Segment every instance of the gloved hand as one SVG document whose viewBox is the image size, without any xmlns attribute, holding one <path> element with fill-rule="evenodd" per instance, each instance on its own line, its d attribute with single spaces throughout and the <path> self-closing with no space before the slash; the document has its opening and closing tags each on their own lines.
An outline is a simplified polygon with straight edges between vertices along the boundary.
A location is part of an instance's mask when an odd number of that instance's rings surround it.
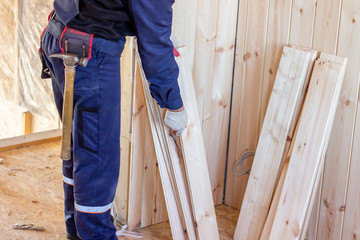
<svg viewBox="0 0 360 240">
<path fill-rule="evenodd" d="M 188 118 L 186 110 L 184 108 L 180 111 L 177 111 L 167 110 L 165 116 L 164 120 L 165 124 L 173 130 L 175 135 L 178 136 L 180 136 L 183 132 L 185 129 L 187 125 Z"/>
</svg>

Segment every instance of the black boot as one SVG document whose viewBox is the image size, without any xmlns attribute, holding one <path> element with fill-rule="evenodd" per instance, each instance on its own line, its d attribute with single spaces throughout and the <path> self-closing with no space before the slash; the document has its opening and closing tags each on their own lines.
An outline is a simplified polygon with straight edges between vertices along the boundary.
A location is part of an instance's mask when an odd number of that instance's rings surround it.
<svg viewBox="0 0 360 240">
<path fill-rule="evenodd" d="M 76 236 L 72 235 L 68 233 L 67 234 L 67 239 L 70 240 L 82 240 Z"/>
</svg>

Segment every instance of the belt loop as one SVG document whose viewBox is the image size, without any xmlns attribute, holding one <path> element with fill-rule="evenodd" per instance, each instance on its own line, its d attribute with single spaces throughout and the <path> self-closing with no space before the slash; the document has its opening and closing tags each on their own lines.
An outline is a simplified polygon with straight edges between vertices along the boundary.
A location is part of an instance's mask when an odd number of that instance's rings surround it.
<svg viewBox="0 0 360 240">
<path fill-rule="evenodd" d="M 53 20 L 54 19 L 56 14 L 54 10 L 53 10 L 50 15 L 49 20 Z"/>
</svg>

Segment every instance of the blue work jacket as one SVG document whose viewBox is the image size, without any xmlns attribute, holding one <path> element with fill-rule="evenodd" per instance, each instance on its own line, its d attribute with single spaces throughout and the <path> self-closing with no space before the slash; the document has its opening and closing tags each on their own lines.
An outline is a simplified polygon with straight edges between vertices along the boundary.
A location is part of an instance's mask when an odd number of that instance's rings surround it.
<svg viewBox="0 0 360 240">
<path fill-rule="evenodd" d="M 173 45 L 170 39 L 172 24 L 172 6 L 175 0 L 126 0 L 129 7 L 129 12 L 134 28 L 137 39 L 138 47 L 144 71 L 148 81 L 150 82 L 150 90 L 152 95 L 161 107 L 173 110 L 181 108 L 183 105 L 177 80 L 179 74 L 179 70 L 174 58 L 173 49 Z M 54 8 L 57 16 L 65 25 L 81 11 L 79 8 L 79 0 L 54 0 Z"/>
</svg>

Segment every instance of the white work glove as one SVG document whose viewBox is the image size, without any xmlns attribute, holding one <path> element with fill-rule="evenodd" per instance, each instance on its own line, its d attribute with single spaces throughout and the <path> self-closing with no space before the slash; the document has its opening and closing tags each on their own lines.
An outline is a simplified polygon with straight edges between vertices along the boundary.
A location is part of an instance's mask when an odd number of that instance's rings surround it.
<svg viewBox="0 0 360 240">
<path fill-rule="evenodd" d="M 175 111 L 167 110 L 165 116 L 164 120 L 165 124 L 173 130 L 175 135 L 178 136 L 180 136 L 186 128 L 188 119 L 187 113 L 185 109 L 185 108 L 181 111 Z"/>
</svg>

